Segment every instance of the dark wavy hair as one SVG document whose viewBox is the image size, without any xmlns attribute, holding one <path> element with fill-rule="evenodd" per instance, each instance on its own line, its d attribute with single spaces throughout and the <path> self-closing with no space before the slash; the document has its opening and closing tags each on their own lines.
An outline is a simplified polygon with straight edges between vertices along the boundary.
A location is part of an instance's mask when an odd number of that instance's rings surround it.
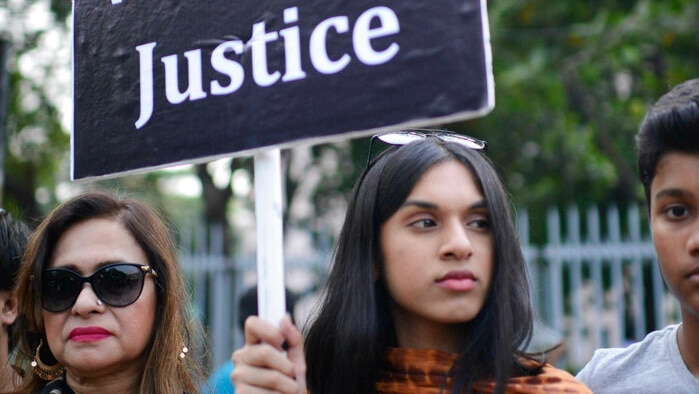
<svg viewBox="0 0 699 394">
<path fill-rule="evenodd" d="M 200 367 L 201 360 L 191 356 L 197 349 L 182 360 L 179 356 L 183 345 L 192 346 L 199 340 L 193 337 L 198 331 L 197 322 L 191 315 L 189 297 L 177 256 L 177 251 L 166 223 L 160 214 L 146 205 L 132 199 L 121 199 L 100 190 L 79 195 L 58 206 L 44 219 L 30 239 L 22 264 L 18 280 L 19 308 L 23 324 L 21 348 L 23 357 L 32 358 L 41 339 L 46 344 L 41 301 L 41 281 L 44 270 L 48 265 L 58 241 L 65 232 L 73 226 L 91 219 L 100 218 L 112 219 L 123 225 L 141 247 L 148 259 L 148 263 L 159 275 L 155 278 L 157 303 L 156 314 L 150 340 L 146 349 L 146 360 L 139 387 L 139 393 L 197 393 L 203 380 L 203 374 Z M 30 372 L 17 393 L 35 393 L 47 383 Z M 49 364 L 53 355 L 48 353 L 45 363 Z"/>
<path fill-rule="evenodd" d="M 458 144 L 430 137 L 398 147 L 390 147 L 374 160 L 363 173 L 354 187 L 334 255 L 333 263 L 319 312 L 308 328 L 305 344 L 305 351 L 308 368 L 307 380 L 310 392 L 341 394 L 372 393 L 379 376 L 385 348 L 396 345 L 390 307 L 390 297 L 383 280 L 375 281 L 375 269 L 383 266 L 380 238 L 380 226 L 399 209 L 423 174 L 436 164 L 451 160 L 460 162 L 471 172 L 486 202 L 493 232 L 494 254 L 492 282 L 483 308 L 473 320 L 463 325 L 458 359 L 451 370 L 453 393 L 471 392 L 474 382 L 483 379 L 495 379 L 497 386 L 496 392 L 501 392 L 510 376 L 536 375 L 542 366 L 538 363 L 523 365 L 520 358 L 528 356 L 523 351 L 531 339 L 533 312 L 530 300 L 526 266 L 512 220 L 508 196 L 490 160 L 480 153 Z"/>
<path fill-rule="evenodd" d="M 11 214 L 3 209 L 0 209 L 0 291 L 4 291 L 9 292 L 13 291 L 20 265 L 21 260 L 27 244 L 31 231 L 29 227 L 24 223 L 13 218 Z M 10 351 L 15 347 L 14 330 L 15 323 L 8 327 L 8 348 Z"/>
<path fill-rule="evenodd" d="M 658 162 L 665 153 L 672 152 L 699 153 L 699 79 L 693 79 L 681 83 L 665 94 L 649 109 L 640 126 L 636 139 L 637 144 L 639 176 L 644 188 L 647 204 L 650 208 L 650 186 L 655 175 Z"/>
</svg>

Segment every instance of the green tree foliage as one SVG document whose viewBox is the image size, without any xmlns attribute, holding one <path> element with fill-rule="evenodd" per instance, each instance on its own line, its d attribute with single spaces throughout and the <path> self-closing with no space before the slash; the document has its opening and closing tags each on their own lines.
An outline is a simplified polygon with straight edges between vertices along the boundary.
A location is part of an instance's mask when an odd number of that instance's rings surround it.
<svg viewBox="0 0 699 394">
<path fill-rule="evenodd" d="M 58 62 L 69 60 L 69 46 L 62 47 L 60 40 L 68 37 L 68 27 L 63 18 L 58 20 L 37 2 L 0 0 L 0 37 L 9 45 L 6 68 L 9 91 L 1 92 L 7 104 L 3 138 L 5 154 L 4 167 L 4 186 L 2 204 L 17 212 L 19 216 L 31 221 L 40 218 L 46 206 L 55 205 L 56 179 L 64 178 L 67 171 L 66 159 L 69 143 L 69 137 L 61 123 L 60 115 L 53 97 L 61 85 L 56 80 L 52 80 Z M 53 52 L 40 51 L 55 45 Z"/>
<path fill-rule="evenodd" d="M 697 77 L 699 42 L 699 9 L 696 1 L 567 1 L 563 2 L 498 0 L 489 3 L 496 90 L 496 109 L 484 119 L 459 126 L 489 140 L 491 148 L 488 152 L 498 165 L 518 205 L 532 207 L 560 204 L 626 203 L 640 200 L 641 196 L 636 174 L 634 135 L 647 107 L 670 87 L 685 79 Z"/>
<path fill-rule="evenodd" d="M 634 134 L 648 106 L 672 86 L 686 79 L 698 77 L 699 61 L 699 4 L 692 1 L 593 1 L 495 0 L 488 2 L 496 96 L 496 108 L 482 119 L 442 126 L 485 139 L 489 142 L 488 154 L 496 164 L 517 206 L 540 212 L 551 206 L 634 203 L 643 201 L 636 173 Z M 352 143 L 358 166 L 364 164 L 367 141 L 362 139 Z"/>
<path fill-rule="evenodd" d="M 541 217 L 547 206 L 624 204 L 642 201 L 636 174 L 634 134 L 648 106 L 669 88 L 683 80 L 698 76 L 699 64 L 699 4 L 690 0 L 593 1 L 493 0 L 488 3 L 496 92 L 496 109 L 482 119 L 442 126 L 486 139 L 489 143 L 489 153 L 513 196 L 514 203 Z M 47 70 L 43 79 L 19 66 L 24 56 L 42 45 L 54 29 L 66 32 L 71 6 L 70 0 L 0 0 L 0 17 L 11 22 L 6 29 L 0 22 L 0 31 L 12 44 L 10 105 L 6 122 L 7 144 L 5 204 L 15 204 L 32 217 L 55 203 L 57 186 L 67 178 L 68 134 L 61 126 L 53 95 L 55 84 Z M 361 138 L 342 144 L 328 144 L 284 152 L 287 215 L 285 225 L 324 229 L 333 222 L 332 211 L 338 211 L 367 159 L 368 138 Z M 189 220 L 182 207 L 194 209 L 206 221 L 237 204 L 225 204 L 222 199 L 236 200 L 231 184 L 213 187 L 208 170 L 202 165 L 190 170 L 190 175 L 198 176 L 205 191 L 200 203 L 163 199 L 155 188 L 161 178 L 182 175 L 170 172 L 126 177 L 104 184 L 142 192 L 166 207 L 175 207 L 172 216 Z M 30 29 L 18 25 L 38 3 L 49 3 L 52 28 Z M 241 168 L 251 171 L 251 161 L 232 160 L 231 171 Z M 297 201 L 310 201 L 311 209 Z M 51 67 L 50 61 L 37 66 Z M 250 208 L 251 200 L 242 204 Z"/>
</svg>

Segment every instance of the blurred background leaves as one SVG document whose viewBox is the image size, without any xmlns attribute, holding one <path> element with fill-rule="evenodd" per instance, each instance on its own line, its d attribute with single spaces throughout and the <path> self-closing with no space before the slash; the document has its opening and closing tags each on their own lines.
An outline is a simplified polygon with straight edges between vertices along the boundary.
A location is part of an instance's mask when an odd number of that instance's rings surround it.
<svg viewBox="0 0 699 394">
<path fill-rule="evenodd" d="M 490 155 L 512 195 L 513 203 L 538 217 L 550 206 L 624 205 L 643 201 L 636 173 L 634 135 L 647 107 L 663 93 L 680 81 L 699 76 L 699 3 L 689 0 L 597 1 L 493 0 L 488 3 L 496 90 L 496 109 L 482 119 L 441 126 L 488 140 Z M 36 220 L 61 200 L 92 183 L 69 183 L 70 49 L 70 0 L 0 0 L 0 35 L 7 49 L 8 82 L 0 95 L 5 97 L 4 142 L 5 159 L 2 204 L 25 219 Z M 92 182 L 142 195 L 163 207 L 176 224 L 185 226 L 196 222 L 220 224 L 230 229 L 229 238 L 235 239 L 252 206 L 251 160 L 238 159 Z M 303 228 L 316 235 L 337 230 L 343 214 L 345 199 L 366 159 L 368 140 L 363 138 L 340 143 L 297 148 L 285 151 L 286 228 Z M 534 219 L 533 242 L 538 238 Z"/>
</svg>

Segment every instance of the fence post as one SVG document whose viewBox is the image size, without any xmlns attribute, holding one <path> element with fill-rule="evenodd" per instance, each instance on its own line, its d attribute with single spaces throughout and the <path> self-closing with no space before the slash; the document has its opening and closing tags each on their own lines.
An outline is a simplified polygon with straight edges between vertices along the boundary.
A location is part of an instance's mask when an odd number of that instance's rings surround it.
<svg viewBox="0 0 699 394">
<path fill-rule="evenodd" d="M 230 270 L 226 266 L 224 231 L 221 226 L 214 226 L 209 229 L 209 256 L 207 260 L 212 274 L 209 279 L 211 290 L 209 297 L 210 325 L 209 324 L 212 341 L 211 348 L 212 362 L 217 365 L 230 358 L 232 350 L 232 330 L 236 327 L 232 324 L 231 313 L 232 306 L 238 303 L 234 296 Z"/>
<path fill-rule="evenodd" d="M 591 346 L 586 354 L 588 358 L 592 355 L 592 351 L 603 346 L 602 339 L 602 334 L 605 323 L 603 310 L 604 306 L 603 300 L 604 288 L 603 284 L 602 267 L 603 262 L 598 253 L 590 259 L 591 271 L 590 290 L 593 306 L 588 312 L 587 316 L 590 321 L 590 328 Z M 599 211 L 596 207 L 590 207 L 587 211 L 587 225 L 588 231 L 587 236 L 589 246 L 595 249 L 601 248 L 601 233 Z"/>
<path fill-rule="evenodd" d="M 614 321 L 618 322 L 618 326 L 610 325 L 609 346 L 614 347 L 622 347 L 624 344 L 624 338 L 626 330 L 626 326 L 624 302 L 624 288 L 623 263 L 620 256 L 613 256 L 611 259 L 611 270 L 612 286 L 610 290 L 612 294 L 611 310 L 615 317 Z M 618 208 L 612 205 L 607 211 L 607 216 L 609 237 L 609 241 L 613 244 L 621 244 L 621 235 L 620 222 Z"/>
<path fill-rule="evenodd" d="M 571 253 L 569 257 L 571 289 L 569 293 L 569 297 L 572 315 L 570 318 L 571 322 L 569 330 L 570 344 L 570 358 L 575 366 L 584 362 L 583 344 L 584 340 L 582 331 L 584 326 L 583 317 L 583 297 L 582 266 L 580 253 Z M 580 216 L 576 206 L 570 206 L 567 210 L 567 244 L 570 249 L 582 250 Z"/>
<path fill-rule="evenodd" d="M 0 204 L 3 204 L 3 199 L 5 187 L 5 170 L 6 134 L 6 112 L 9 105 L 10 97 L 9 80 L 7 68 L 7 65 L 10 43 L 0 34 Z"/>
<path fill-rule="evenodd" d="M 646 335 L 646 317 L 644 300 L 643 296 L 644 292 L 643 269 L 643 260 L 639 254 L 632 259 L 632 268 L 631 277 L 632 289 L 631 287 L 632 300 L 631 307 L 633 312 L 634 322 L 634 340 L 640 340 Z M 632 244 L 640 244 L 641 239 L 640 230 L 640 217 L 638 211 L 635 207 L 628 207 L 628 215 L 629 239 Z"/>
<path fill-rule="evenodd" d="M 652 293 L 653 297 L 652 304 L 655 326 L 649 329 L 658 329 L 664 327 L 668 324 L 665 312 L 666 306 L 665 307 L 666 294 L 665 285 L 655 257 L 655 251 L 653 247 L 652 252 L 653 258 L 648 259 L 646 254 L 640 254 L 639 259 L 643 262 L 647 261 L 650 265 Z M 640 216 L 640 212 L 642 208 L 635 204 L 628 209 L 634 212 L 633 224 L 628 224 L 633 230 L 630 237 L 641 245 L 646 244 L 653 244 L 641 233 L 642 227 Z M 638 297 L 642 297 L 642 292 Z"/>
<path fill-rule="evenodd" d="M 547 307 L 553 328 L 559 332 L 565 332 L 563 320 L 564 312 L 563 304 L 562 275 L 562 263 L 560 255 L 561 246 L 560 223 L 560 216 L 557 208 L 552 208 L 547 211 L 547 234 L 548 244 L 546 248 L 546 256 L 548 260 L 548 264 L 547 269 L 548 273 L 550 297 L 546 297 L 547 301 Z"/>
<path fill-rule="evenodd" d="M 528 211 L 524 209 L 518 211 L 516 217 L 517 218 L 516 223 L 520 245 L 527 264 L 527 273 L 529 281 L 529 291 L 531 302 L 535 306 L 535 310 L 538 310 L 540 297 L 539 296 L 539 276 L 537 266 L 537 258 L 538 256 L 537 249 L 530 244 L 529 235 L 529 220 Z"/>
</svg>

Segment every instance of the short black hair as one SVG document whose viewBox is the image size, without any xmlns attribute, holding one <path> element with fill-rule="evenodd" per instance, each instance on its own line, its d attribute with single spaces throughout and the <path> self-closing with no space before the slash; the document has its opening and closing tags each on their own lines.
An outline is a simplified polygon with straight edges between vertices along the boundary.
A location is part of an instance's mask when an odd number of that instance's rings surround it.
<svg viewBox="0 0 699 394">
<path fill-rule="evenodd" d="M 693 79 L 681 83 L 665 94 L 650 108 L 641 124 L 636 138 L 638 155 L 638 167 L 640 179 L 643 185 L 648 206 L 650 206 L 650 186 L 655 175 L 658 162 L 663 155 L 669 152 L 699 153 L 699 79 Z"/>
</svg>

